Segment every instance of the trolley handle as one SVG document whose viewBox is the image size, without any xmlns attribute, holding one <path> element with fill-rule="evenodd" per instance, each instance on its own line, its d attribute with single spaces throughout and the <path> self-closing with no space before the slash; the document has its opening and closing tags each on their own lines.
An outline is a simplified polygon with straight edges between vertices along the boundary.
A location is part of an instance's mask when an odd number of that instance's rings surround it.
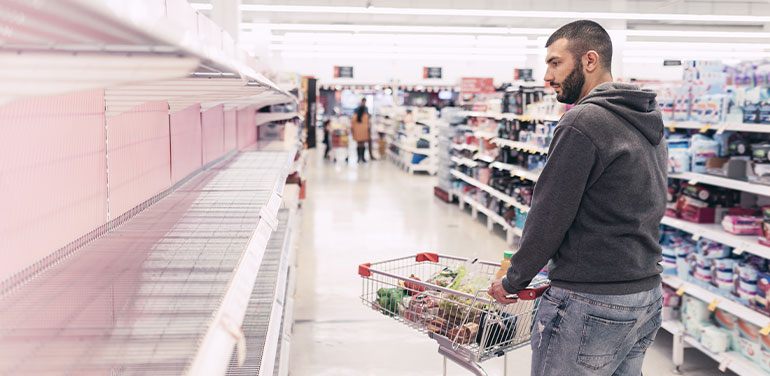
<svg viewBox="0 0 770 376">
<path fill-rule="evenodd" d="M 550 283 L 545 285 L 541 286 L 531 289 L 525 289 L 521 290 L 512 296 L 515 296 L 522 300 L 533 300 L 542 296 L 549 287 L 550 289 Z"/>
<path fill-rule="evenodd" d="M 506 297 L 511 299 L 528 300 L 533 300 L 542 296 L 545 292 L 550 286 L 550 284 L 548 284 L 533 288 L 523 289 L 514 294 L 505 295 Z M 488 292 L 488 290 L 479 290 L 479 292 Z"/>
</svg>

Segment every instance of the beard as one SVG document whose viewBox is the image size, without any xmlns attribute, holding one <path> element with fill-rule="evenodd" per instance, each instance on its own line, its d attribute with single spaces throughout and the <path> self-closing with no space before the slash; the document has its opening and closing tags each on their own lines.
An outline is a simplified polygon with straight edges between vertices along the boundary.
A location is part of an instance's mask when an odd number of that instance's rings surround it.
<svg viewBox="0 0 770 376">
<path fill-rule="evenodd" d="M 582 71 L 582 64 L 580 61 L 569 75 L 564 79 L 562 83 L 558 84 L 561 88 L 561 94 L 557 94 L 557 100 L 562 103 L 569 104 L 575 104 L 579 97 L 585 82 L 585 77 Z M 551 83 L 552 86 L 554 83 Z"/>
</svg>

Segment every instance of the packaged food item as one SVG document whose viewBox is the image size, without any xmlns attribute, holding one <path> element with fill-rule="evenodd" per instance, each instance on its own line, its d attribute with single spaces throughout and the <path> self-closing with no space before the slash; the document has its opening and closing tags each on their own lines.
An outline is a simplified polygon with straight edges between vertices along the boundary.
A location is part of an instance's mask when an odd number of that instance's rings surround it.
<svg viewBox="0 0 770 376">
<path fill-rule="evenodd" d="M 755 362 L 760 363 L 760 329 L 759 327 L 747 321 L 737 317 L 738 339 L 738 349 L 741 354 Z"/>
<path fill-rule="evenodd" d="M 495 276 L 495 280 L 499 280 L 505 276 L 511 264 L 510 263 L 510 258 L 512 257 L 513 253 L 514 252 L 506 251 L 502 260 L 501 261 L 501 266 Z"/>
<path fill-rule="evenodd" d="M 703 325 L 700 330 L 700 342 L 713 353 L 721 353 L 727 351 L 729 338 L 725 332 L 712 325 Z"/>
<path fill-rule="evenodd" d="M 754 306 L 758 309 L 763 312 L 770 313 L 770 275 L 766 272 L 760 272 L 758 275 L 757 289 L 757 293 L 753 301 Z"/>
<path fill-rule="evenodd" d="M 722 221 L 722 227 L 726 232 L 738 235 L 760 235 L 763 221 L 762 217 L 746 216 L 726 215 Z"/>
<path fill-rule="evenodd" d="M 767 336 L 762 336 L 761 340 L 760 353 L 760 361 L 759 363 L 761 368 L 767 372 L 770 372 L 770 335 L 765 335 Z"/>
<path fill-rule="evenodd" d="M 737 331 L 737 317 L 734 315 L 721 309 L 716 309 L 714 315 L 714 323 L 717 327 L 728 335 L 729 342 L 728 343 L 728 350 L 738 350 Z"/>
<path fill-rule="evenodd" d="M 709 321 L 710 312 L 706 303 L 699 300 L 689 295 L 685 295 L 683 299 L 682 310 L 682 322 L 684 325 L 686 332 L 696 338 L 700 335 L 701 326 L 708 323 Z"/>
<path fill-rule="evenodd" d="M 475 323 L 466 323 L 466 324 L 452 328 L 448 333 L 448 338 L 453 341 L 455 341 L 459 344 L 465 344 L 470 343 L 471 339 L 475 339 L 479 329 L 479 325 Z"/>
</svg>

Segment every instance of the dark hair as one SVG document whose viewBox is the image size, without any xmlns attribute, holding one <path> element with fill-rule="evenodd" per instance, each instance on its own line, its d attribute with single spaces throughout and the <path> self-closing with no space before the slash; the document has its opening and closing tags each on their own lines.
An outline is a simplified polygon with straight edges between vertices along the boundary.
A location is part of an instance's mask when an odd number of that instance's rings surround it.
<svg viewBox="0 0 770 376">
<path fill-rule="evenodd" d="M 567 24 L 561 27 L 552 34 L 546 43 L 545 47 L 548 47 L 558 40 L 563 38 L 568 41 L 568 48 L 578 63 L 582 56 L 591 50 L 596 51 L 600 58 L 601 67 L 610 70 L 612 58 L 612 42 L 610 37 L 606 30 L 596 22 L 588 20 L 579 20 Z"/>
<path fill-rule="evenodd" d="M 367 112 L 367 107 L 362 105 L 361 104 L 356 110 L 357 121 L 361 123 L 362 119 L 363 114 Z"/>
</svg>

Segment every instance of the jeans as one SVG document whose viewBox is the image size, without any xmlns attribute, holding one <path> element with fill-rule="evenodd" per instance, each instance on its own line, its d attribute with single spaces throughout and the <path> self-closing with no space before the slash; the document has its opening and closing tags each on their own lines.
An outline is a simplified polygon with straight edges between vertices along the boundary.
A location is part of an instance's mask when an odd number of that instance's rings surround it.
<svg viewBox="0 0 770 376">
<path fill-rule="evenodd" d="M 619 375 L 640 376 L 646 350 L 652 344 L 661 325 L 662 297 L 662 288 L 659 286 L 651 290 L 627 295 L 600 295 L 580 293 L 556 287 L 549 288 L 543 296 L 535 318 L 531 344 L 533 350 L 531 376 L 555 375 Z"/>
</svg>

